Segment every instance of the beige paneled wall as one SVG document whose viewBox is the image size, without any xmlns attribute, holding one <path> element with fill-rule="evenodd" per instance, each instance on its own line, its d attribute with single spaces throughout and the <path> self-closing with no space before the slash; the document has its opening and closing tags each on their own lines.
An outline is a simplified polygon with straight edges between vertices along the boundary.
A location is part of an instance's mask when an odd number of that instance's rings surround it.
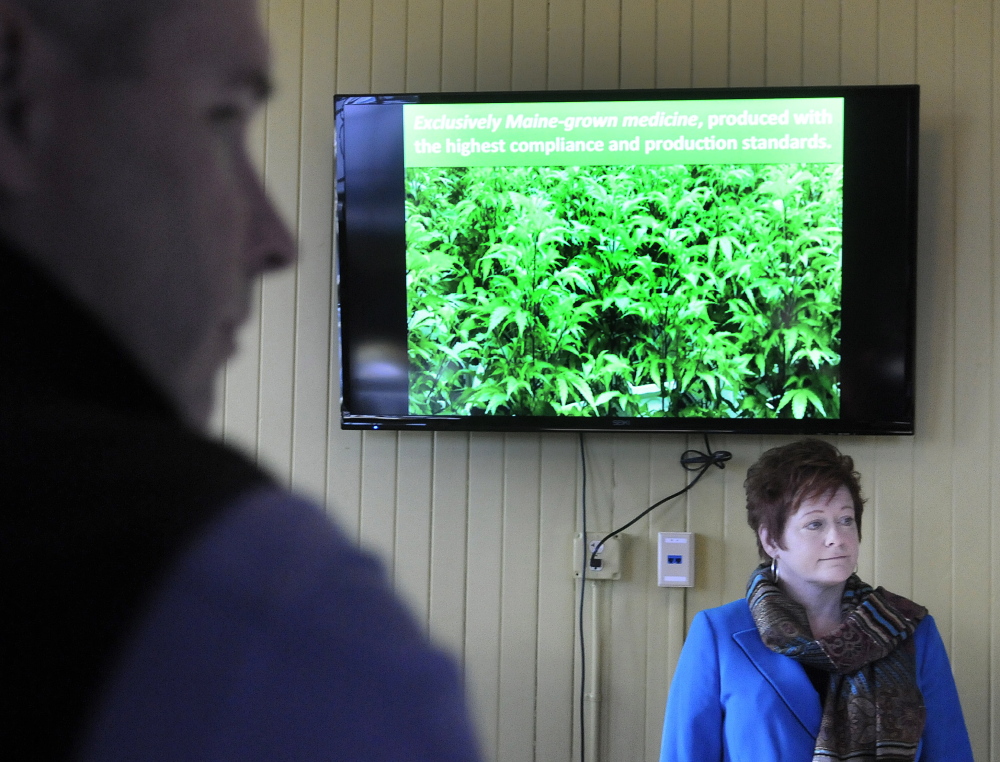
<svg viewBox="0 0 1000 762">
<path fill-rule="evenodd" d="M 279 90 L 253 137 L 253 146 L 266 179 L 302 243 L 298 269 L 269 280 L 258 292 L 258 313 L 222 380 L 216 426 L 228 439 L 250 450 L 284 479 L 322 501 L 350 535 L 379 550 L 395 583 L 432 636 L 461 658 L 487 758 L 501 762 L 567 762 L 578 758 L 576 588 L 571 576 L 571 536 L 578 529 L 583 475 L 578 437 L 567 435 L 345 433 L 339 430 L 332 253 L 332 97 L 334 92 L 903 83 L 922 85 L 918 383 L 918 434 L 911 438 L 844 438 L 838 443 L 857 458 L 870 498 L 864 524 L 862 575 L 930 606 L 949 646 L 978 760 L 1000 759 L 1000 607 L 994 602 L 1000 589 L 1000 423 L 994 406 L 1000 390 L 1000 339 L 994 265 L 1000 240 L 998 134 L 1000 111 L 1000 14 L 990 0 L 339 0 L 260 0 L 273 45 Z M 666 505 L 627 532 L 624 580 L 595 584 L 600 635 L 600 760 L 624 762 L 655 759 L 667 686 L 690 619 L 697 610 L 738 597 L 756 556 L 740 499 L 743 472 L 760 452 L 780 440 L 762 437 L 716 437 L 711 444 L 735 454 L 726 471 L 711 471 L 689 498 Z M 702 446 L 698 437 L 587 435 L 584 439 L 590 528 L 615 527 L 686 482 L 677 460 L 684 449 Z M 690 591 L 658 589 L 654 580 L 655 534 L 668 529 L 698 532 L 697 586 Z"/>
</svg>

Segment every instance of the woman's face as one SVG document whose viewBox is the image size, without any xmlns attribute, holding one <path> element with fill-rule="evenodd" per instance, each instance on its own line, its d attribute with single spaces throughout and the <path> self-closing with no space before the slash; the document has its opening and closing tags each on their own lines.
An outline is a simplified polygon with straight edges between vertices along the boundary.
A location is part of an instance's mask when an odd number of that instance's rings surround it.
<svg viewBox="0 0 1000 762">
<path fill-rule="evenodd" d="M 851 494 L 846 486 L 840 486 L 836 491 L 803 501 L 797 510 L 788 517 L 780 544 L 768 536 L 765 528 L 760 530 L 761 543 L 767 553 L 778 560 L 779 579 L 794 597 L 803 601 L 831 587 L 842 587 L 857 565 L 859 545 L 859 536 Z"/>
</svg>

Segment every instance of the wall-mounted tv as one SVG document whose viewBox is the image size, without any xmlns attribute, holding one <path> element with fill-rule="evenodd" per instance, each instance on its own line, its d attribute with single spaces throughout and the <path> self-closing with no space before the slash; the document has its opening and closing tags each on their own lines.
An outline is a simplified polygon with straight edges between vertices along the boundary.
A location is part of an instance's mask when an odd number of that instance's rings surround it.
<svg viewBox="0 0 1000 762">
<path fill-rule="evenodd" d="M 356 429 L 535 431 L 539 430 L 903 434 L 913 433 L 918 86 L 740 89 L 338 95 L 335 99 L 336 203 L 342 427 Z"/>
</svg>

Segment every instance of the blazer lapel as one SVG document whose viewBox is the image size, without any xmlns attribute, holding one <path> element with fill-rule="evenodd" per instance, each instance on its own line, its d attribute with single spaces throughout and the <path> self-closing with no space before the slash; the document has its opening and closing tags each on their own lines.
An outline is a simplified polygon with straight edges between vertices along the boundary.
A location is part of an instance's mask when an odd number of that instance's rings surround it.
<svg viewBox="0 0 1000 762">
<path fill-rule="evenodd" d="M 819 731 L 821 719 L 821 710 L 815 690 L 801 665 L 790 658 L 776 653 L 767 648 L 761 640 L 758 630 L 754 628 L 734 632 L 733 638 L 762 676 L 773 688 L 806 731 L 815 739 Z"/>
</svg>

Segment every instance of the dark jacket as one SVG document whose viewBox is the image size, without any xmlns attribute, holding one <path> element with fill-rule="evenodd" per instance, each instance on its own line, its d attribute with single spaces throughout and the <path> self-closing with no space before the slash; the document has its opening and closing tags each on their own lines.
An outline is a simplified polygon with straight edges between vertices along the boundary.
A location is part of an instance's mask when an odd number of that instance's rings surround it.
<svg viewBox="0 0 1000 762">
<path fill-rule="evenodd" d="M 0 481 L 3 501 L 0 558 L 4 631 L 0 748 L 7 759 L 64 759 L 72 750 L 105 675 L 146 604 L 151 589 L 193 536 L 236 496 L 268 481 L 251 462 L 186 427 L 163 395 L 94 320 L 40 272 L 6 247 L 0 247 Z"/>
</svg>

